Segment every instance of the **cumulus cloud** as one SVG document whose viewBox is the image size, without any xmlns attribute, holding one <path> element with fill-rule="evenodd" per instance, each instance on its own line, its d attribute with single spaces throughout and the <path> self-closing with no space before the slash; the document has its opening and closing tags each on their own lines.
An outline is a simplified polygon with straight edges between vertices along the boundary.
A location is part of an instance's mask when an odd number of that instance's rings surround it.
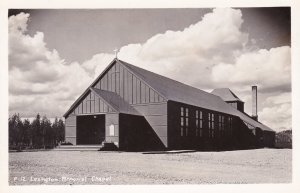
<svg viewBox="0 0 300 193">
<path fill-rule="evenodd" d="M 94 55 L 94 56 L 90 59 L 86 61 L 85 60 L 81 66 L 89 73 L 89 75 L 94 77 L 95 78 L 101 73 L 110 62 L 114 59 L 114 55 L 112 54 L 102 53 Z"/>
<path fill-rule="evenodd" d="M 291 129 L 292 127 L 291 123 L 292 123 L 291 102 L 291 93 L 282 93 L 276 96 L 271 96 L 266 99 L 264 103 L 264 107 L 259 113 L 261 121 L 268 125 L 268 126 L 277 130 L 282 130 Z"/>
<path fill-rule="evenodd" d="M 130 63 L 188 84 L 205 90 L 220 87 L 229 87 L 238 92 L 245 94 L 245 90 L 250 90 L 250 85 L 255 84 L 259 86 L 259 91 L 266 94 L 261 109 L 261 120 L 275 127 L 277 123 L 273 125 L 272 120 L 286 120 L 283 124 L 288 125 L 290 113 L 284 116 L 277 114 L 290 108 L 290 99 L 286 96 L 284 103 L 278 102 L 283 100 L 284 96 L 280 96 L 279 92 L 290 92 L 291 79 L 290 58 L 291 51 L 289 46 L 284 46 L 267 50 L 253 47 L 248 34 L 242 31 L 243 19 L 241 10 L 226 8 L 217 8 L 203 16 L 200 21 L 187 27 L 181 31 L 168 31 L 164 33 L 155 35 L 143 43 L 126 45 L 120 48 L 118 58 Z M 21 14 L 9 17 L 9 50 L 10 74 L 9 78 L 10 90 L 10 110 L 18 111 L 28 108 L 34 103 L 33 110 L 39 112 L 39 110 L 58 115 L 62 115 L 72 103 L 103 70 L 115 56 L 110 53 L 98 53 L 81 64 L 76 62 L 67 65 L 55 50 L 49 50 L 44 40 L 44 33 L 38 32 L 32 36 L 26 34 L 30 14 Z M 22 105 L 20 95 L 29 96 Z M 269 114 L 272 110 L 278 112 Z M 249 97 L 245 96 L 248 102 Z"/>
<path fill-rule="evenodd" d="M 248 34 L 241 31 L 241 26 L 243 22 L 241 11 L 234 9 L 225 8 L 223 9 L 215 9 L 210 13 L 206 14 L 199 22 L 188 27 L 181 31 L 167 31 L 162 34 L 158 34 L 152 37 L 142 44 L 133 44 L 125 46 L 120 49 L 119 57 L 124 60 L 135 64 L 152 71 L 174 78 L 183 82 L 203 88 L 211 88 L 210 81 L 200 81 L 204 79 L 207 80 L 211 79 L 210 74 L 211 68 L 222 61 L 233 61 L 236 54 L 242 49 L 248 40 Z"/>
<path fill-rule="evenodd" d="M 48 49 L 44 40 L 44 34 L 37 31 L 35 35 L 31 36 L 26 33 L 30 14 L 20 13 L 19 15 L 9 17 L 9 88 L 10 96 L 9 107 L 11 112 L 18 112 L 26 116 L 33 116 L 38 112 L 46 114 L 50 116 L 61 116 L 63 111 L 66 109 L 70 102 L 76 98 L 92 79 L 84 68 L 82 68 L 80 64 L 75 62 L 67 65 L 59 55 L 57 51 Z"/>
<path fill-rule="evenodd" d="M 287 46 L 282 46 L 284 47 L 279 47 L 268 50 L 262 49 L 243 54 L 236 58 L 235 62 L 230 64 L 228 63 L 221 63 L 213 67 L 212 72 L 212 77 L 215 82 L 222 82 L 226 84 L 230 84 L 232 83 L 242 85 L 257 85 L 261 87 L 261 90 L 266 89 L 271 90 L 271 88 L 278 88 L 281 86 L 290 88 L 291 74 L 291 49 Z"/>
</svg>

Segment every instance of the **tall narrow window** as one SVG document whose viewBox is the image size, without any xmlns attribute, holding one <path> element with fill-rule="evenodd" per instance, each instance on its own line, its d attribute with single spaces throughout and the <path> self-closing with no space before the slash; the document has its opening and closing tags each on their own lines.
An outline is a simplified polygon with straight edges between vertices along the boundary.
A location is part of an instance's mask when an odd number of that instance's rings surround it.
<svg viewBox="0 0 300 193">
<path fill-rule="evenodd" d="M 214 119 L 214 115 L 212 112 L 211 117 L 211 129 L 212 133 L 211 131 L 211 137 L 214 138 L 215 134 L 215 124 Z"/>
<path fill-rule="evenodd" d="M 199 112 L 197 109 L 195 112 L 195 122 L 196 120 L 195 125 L 196 123 L 195 134 L 197 136 L 199 136 Z"/>
<path fill-rule="evenodd" d="M 215 136 L 215 117 L 213 113 L 208 113 L 208 124 L 209 134 L 209 138 L 214 138 Z"/>
<path fill-rule="evenodd" d="M 196 127 L 195 132 L 196 136 L 198 136 L 202 137 L 203 133 L 203 118 L 202 111 L 196 110 L 195 115 Z"/>
<path fill-rule="evenodd" d="M 204 136 L 203 135 L 203 114 L 201 110 L 199 115 L 200 121 L 199 119 L 200 122 L 200 126 L 199 124 L 200 128 L 200 137 Z"/>
<path fill-rule="evenodd" d="M 180 135 L 183 136 L 188 136 L 189 119 L 189 112 L 188 108 L 181 107 L 180 118 Z"/>
<path fill-rule="evenodd" d="M 184 121 L 184 109 L 185 108 L 181 107 L 181 112 L 180 116 L 181 114 L 180 121 L 181 119 L 180 130 L 180 136 L 184 136 L 184 124 L 185 126 Z"/>
<path fill-rule="evenodd" d="M 186 131 L 185 134 L 187 137 L 188 135 L 189 121 L 189 112 L 188 108 L 184 109 L 186 110 L 186 115 L 185 113 L 186 118 L 185 127 L 186 125 L 185 130 Z"/>
<path fill-rule="evenodd" d="M 211 113 L 208 113 L 208 135 L 210 139 L 211 137 Z"/>
</svg>

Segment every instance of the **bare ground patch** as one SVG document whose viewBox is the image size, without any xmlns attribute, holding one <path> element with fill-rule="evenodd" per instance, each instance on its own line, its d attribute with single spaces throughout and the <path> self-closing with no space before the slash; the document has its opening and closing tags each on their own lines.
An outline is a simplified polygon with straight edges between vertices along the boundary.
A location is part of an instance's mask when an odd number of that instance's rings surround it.
<svg viewBox="0 0 300 193">
<path fill-rule="evenodd" d="M 65 152 L 54 151 L 32 152 L 9 153 L 9 181 L 10 185 L 60 184 L 68 185 L 66 184 L 204 184 L 227 183 L 290 183 L 292 180 L 292 149 L 258 149 L 256 150 L 251 150 L 220 152 L 200 152 L 176 154 L 149 154 L 122 152 L 77 152 L 73 151 Z"/>
</svg>

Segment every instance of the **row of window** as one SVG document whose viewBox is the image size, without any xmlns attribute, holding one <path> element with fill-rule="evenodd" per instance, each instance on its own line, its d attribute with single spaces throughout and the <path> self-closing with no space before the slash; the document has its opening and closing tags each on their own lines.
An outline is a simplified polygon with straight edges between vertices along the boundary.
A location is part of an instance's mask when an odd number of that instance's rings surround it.
<svg viewBox="0 0 300 193">
<path fill-rule="evenodd" d="M 225 135 L 225 120 L 226 120 L 224 115 L 217 115 L 213 113 L 209 112 L 206 117 L 208 118 L 204 117 L 203 111 L 199 110 L 195 110 L 195 118 L 194 116 L 195 124 L 195 136 L 200 137 L 202 137 L 204 133 L 204 123 L 207 118 L 208 134 L 209 138 L 215 138 L 216 136 L 216 130 L 217 128 L 219 132 L 219 136 Z M 180 136 L 188 136 L 189 134 L 189 113 L 189 109 L 185 107 L 181 107 L 180 110 Z M 228 133 L 228 134 L 232 135 L 232 117 L 227 117 Z"/>
</svg>

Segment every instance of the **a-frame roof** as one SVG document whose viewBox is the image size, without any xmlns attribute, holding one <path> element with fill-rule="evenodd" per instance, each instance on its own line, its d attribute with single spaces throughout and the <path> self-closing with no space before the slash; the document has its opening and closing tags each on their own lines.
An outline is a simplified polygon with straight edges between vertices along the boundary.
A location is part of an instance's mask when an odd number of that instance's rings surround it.
<svg viewBox="0 0 300 193">
<path fill-rule="evenodd" d="M 179 82 L 171 79 L 138 67 L 117 59 L 114 59 L 102 73 L 98 77 L 82 95 L 76 100 L 68 111 L 64 115 L 65 118 L 70 112 L 82 98 L 89 90 L 90 88 L 94 87 L 97 82 L 114 63 L 117 62 L 121 64 L 142 80 L 161 95 L 167 100 L 170 100 L 188 104 L 201 107 L 207 109 L 224 113 L 229 114 L 240 117 L 242 120 L 255 127 L 258 127 L 264 130 L 273 131 L 270 128 L 254 120 L 248 115 L 244 113 L 239 111 L 228 104 L 224 101 L 218 96 Z"/>
<path fill-rule="evenodd" d="M 228 88 L 219 88 L 215 89 L 210 93 L 216 95 L 222 98 L 224 101 L 229 102 L 233 101 L 237 101 L 244 102 L 242 101 Z"/>
<path fill-rule="evenodd" d="M 82 100 L 91 89 L 91 88 L 95 88 L 94 87 L 97 83 L 106 73 L 116 62 L 123 64 L 123 62 L 122 62 L 116 58 L 115 57 L 110 63 L 102 72 L 92 83 L 76 100 L 66 112 L 63 116 L 63 117 L 67 117 L 76 107 L 78 103 Z M 164 96 L 150 85 L 146 82 L 143 82 L 146 84 L 151 88 L 157 92 L 159 94 L 165 99 Z M 125 69 L 126 68 L 133 73 L 135 73 L 131 71 L 131 70 L 124 65 Z"/>
<path fill-rule="evenodd" d="M 103 71 L 92 83 L 76 100 L 66 112 L 63 116 L 63 117 L 67 117 L 77 105 L 85 96 L 90 90 L 90 88 L 93 88 L 101 78 L 109 69 L 112 65 L 114 65 L 117 60 L 116 57 Z"/>
</svg>

